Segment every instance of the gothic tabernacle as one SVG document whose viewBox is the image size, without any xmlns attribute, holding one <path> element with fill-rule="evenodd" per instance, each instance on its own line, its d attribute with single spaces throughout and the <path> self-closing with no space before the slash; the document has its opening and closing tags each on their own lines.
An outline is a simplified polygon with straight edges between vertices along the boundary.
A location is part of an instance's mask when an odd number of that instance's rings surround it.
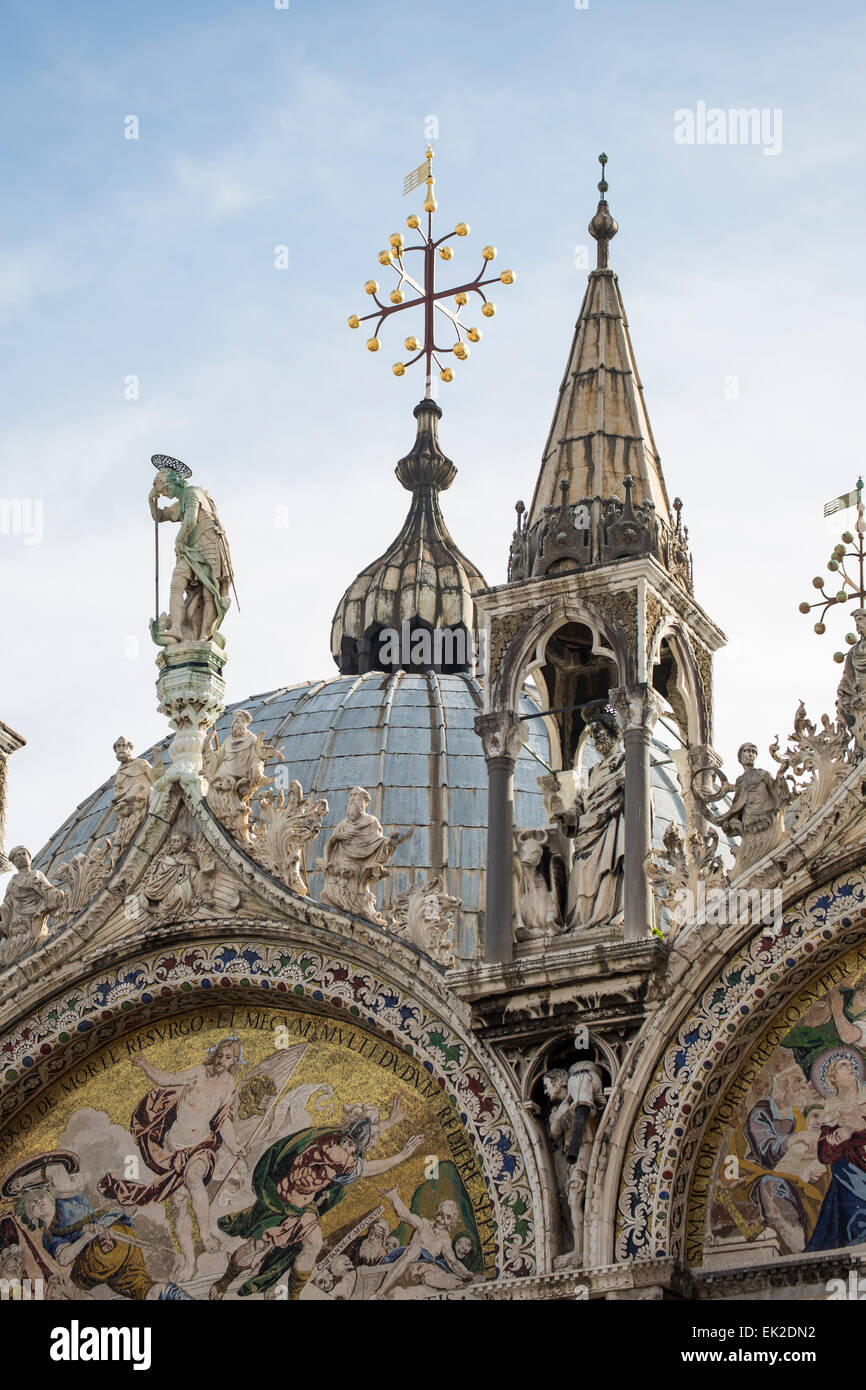
<svg viewBox="0 0 866 1390">
<path fill-rule="evenodd" d="M 866 598 L 863 588 L 864 503 L 831 556 L 832 590 L 801 610 L 849 605 L 853 627 L 831 716 L 796 710 L 787 744 L 759 750 L 743 727 L 738 766 L 724 768 L 713 746 L 713 657 L 726 638 L 697 600 L 682 501 L 668 497 L 610 252 L 618 227 L 607 204 L 606 156 L 590 233 L 598 245 L 532 495 L 502 547 L 504 582 L 489 584 L 448 533 L 440 500 L 457 473 L 442 447 L 434 382 L 449 381 L 482 336 L 471 316 L 492 320 L 491 285 L 515 283 L 485 245 L 475 279 L 450 277 L 451 241 L 470 229 L 437 234 L 432 149 L 408 182 L 425 189 L 423 208 L 378 256 L 394 287 L 368 281 L 367 347 L 375 353 L 411 309 L 424 324 L 392 371 L 424 370 L 413 441 L 395 472 L 411 498 L 400 535 L 345 588 L 330 630 L 336 674 L 225 704 L 233 624 L 240 624 L 218 480 L 162 454 L 141 481 L 141 529 L 172 536 L 175 560 L 150 623 L 165 741 L 137 752 L 121 728 L 106 730 L 103 782 L 39 851 L 10 847 L 0 928 L 0 1278 L 37 1281 L 54 1300 L 350 1301 L 761 1297 L 809 1298 L 825 1286 L 840 1250 L 855 1271 L 866 1258 Z M 0 723 L 0 775 L 24 739 Z"/>
</svg>

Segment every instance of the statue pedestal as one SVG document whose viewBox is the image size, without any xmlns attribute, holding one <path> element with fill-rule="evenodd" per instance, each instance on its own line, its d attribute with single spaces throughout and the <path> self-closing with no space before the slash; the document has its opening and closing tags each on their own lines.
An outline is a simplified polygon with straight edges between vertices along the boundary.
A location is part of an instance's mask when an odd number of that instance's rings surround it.
<svg viewBox="0 0 866 1390">
<path fill-rule="evenodd" d="M 156 683 L 160 702 L 159 711 L 166 715 L 172 728 L 176 731 L 168 753 L 171 761 L 162 782 L 183 781 L 204 796 L 206 788 L 201 774 L 205 736 L 224 709 L 225 682 L 221 673 L 226 661 L 226 653 L 214 644 L 187 642 L 164 648 L 156 659 L 160 674 Z"/>
</svg>

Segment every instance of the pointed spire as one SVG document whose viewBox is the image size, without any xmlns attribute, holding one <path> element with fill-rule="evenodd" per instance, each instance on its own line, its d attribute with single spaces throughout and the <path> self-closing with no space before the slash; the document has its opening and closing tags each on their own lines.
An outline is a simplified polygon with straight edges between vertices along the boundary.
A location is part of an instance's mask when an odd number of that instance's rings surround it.
<svg viewBox="0 0 866 1390">
<path fill-rule="evenodd" d="M 606 155 L 602 153 L 598 208 L 588 228 L 598 245 L 598 265 L 590 273 L 525 529 L 526 574 L 548 572 L 551 550 L 548 545 L 548 567 L 540 565 L 544 529 L 551 530 L 565 503 L 575 527 L 586 531 L 580 543 L 572 536 L 563 538 L 561 524 L 556 540 L 557 568 L 564 568 L 572 551 L 581 565 L 615 557 L 606 530 L 621 512 L 627 491 L 629 509 L 652 535 L 650 547 L 641 536 L 641 549 L 651 549 L 664 563 L 674 526 L 662 469 L 645 406 L 642 387 L 615 272 L 609 268 L 609 245 L 619 228 L 607 204 Z"/>
<path fill-rule="evenodd" d="M 396 464 L 396 477 L 412 495 L 411 507 L 399 535 L 384 554 L 364 569 L 347 589 L 334 615 L 331 638 L 332 657 L 344 674 L 395 668 L 457 670 L 470 669 L 472 662 L 470 648 L 474 622 L 473 594 L 486 586 L 483 576 L 456 546 L 445 523 L 439 503 L 439 492 L 450 487 L 458 469 L 439 447 L 438 430 L 441 408 L 427 397 L 413 409 L 417 423 L 414 447 Z M 424 642 L 412 644 L 411 635 L 419 629 L 442 636 L 428 644 L 432 660 L 426 661 Z M 398 659 L 384 639 L 385 632 L 398 634 L 401 648 Z"/>
</svg>

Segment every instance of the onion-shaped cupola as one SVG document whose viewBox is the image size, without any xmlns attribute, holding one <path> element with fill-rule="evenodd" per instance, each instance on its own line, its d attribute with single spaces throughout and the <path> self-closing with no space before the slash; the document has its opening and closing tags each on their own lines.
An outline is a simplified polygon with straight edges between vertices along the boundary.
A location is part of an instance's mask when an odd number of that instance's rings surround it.
<svg viewBox="0 0 866 1390">
<path fill-rule="evenodd" d="M 454 672 L 471 670 L 473 662 L 474 593 L 486 586 L 483 576 L 456 546 L 446 526 L 439 503 L 439 492 L 451 486 L 457 470 L 439 446 L 438 424 L 442 411 L 432 399 L 426 397 L 414 410 L 418 430 L 412 450 L 395 466 L 398 480 L 413 495 L 410 509 L 399 535 L 385 553 L 364 569 L 348 588 L 335 611 L 330 649 L 342 674 L 403 670 Z"/>
</svg>

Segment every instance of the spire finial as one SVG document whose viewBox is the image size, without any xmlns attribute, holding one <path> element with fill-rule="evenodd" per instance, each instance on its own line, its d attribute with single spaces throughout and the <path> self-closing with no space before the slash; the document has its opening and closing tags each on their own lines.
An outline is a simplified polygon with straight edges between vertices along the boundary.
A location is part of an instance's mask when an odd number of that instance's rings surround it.
<svg viewBox="0 0 866 1390">
<path fill-rule="evenodd" d="M 618 231 L 618 224 L 611 215 L 605 196 L 609 187 L 605 177 L 608 156 L 602 152 L 598 157 L 602 176 L 597 186 L 601 196 L 596 213 L 589 225 L 588 230 L 598 244 L 597 261 L 597 269 L 607 269 L 609 264 L 609 242 Z"/>
</svg>

